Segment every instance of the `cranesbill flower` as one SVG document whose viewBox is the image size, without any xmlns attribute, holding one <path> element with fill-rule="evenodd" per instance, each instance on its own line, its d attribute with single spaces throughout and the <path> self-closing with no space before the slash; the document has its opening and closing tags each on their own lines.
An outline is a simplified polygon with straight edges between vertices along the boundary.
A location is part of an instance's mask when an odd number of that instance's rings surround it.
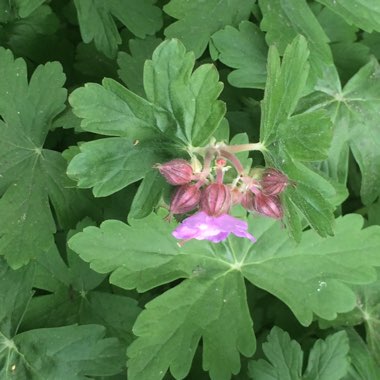
<svg viewBox="0 0 380 380">
<path fill-rule="evenodd" d="M 257 241 L 251 234 L 247 232 L 248 226 L 246 222 L 226 214 L 221 215 L 216 217 L 207 215 L 205 212 L 201 211 L 185 219 L 172 233 L 175 238 L 185 241 L 192 239 L 203 240 L 208 240 L 217 243 L 226 239 L 231 233 L 239 237 L 247 238 L 254 242 Z"/>
</svg>

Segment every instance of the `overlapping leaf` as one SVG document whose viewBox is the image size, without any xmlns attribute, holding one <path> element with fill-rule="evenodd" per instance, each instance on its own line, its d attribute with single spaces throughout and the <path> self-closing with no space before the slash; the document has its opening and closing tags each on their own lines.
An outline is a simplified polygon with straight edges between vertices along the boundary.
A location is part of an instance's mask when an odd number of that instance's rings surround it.
<svg viewBox="0 0 380 380">
<path fill-rule="evenodd" d="M 376 60 L 372 59 L 369 63 L 359 70 L 349 81 L 342 90 L 340 85 L 332 91 L 322 91 L 312 94 L 304 100 L 302 108 L 306 110 L 314 110 L 323 109 L 327 110 L 334 124 L 334 135 L 326 164 L 326 168 L 330 176 L 338 180 L 342 183 L 346 183 L 348 172 L 348 157 L 350 148 L 360 168 L 362 176 L 361 193 L 362 200 L 366 204 L 373 202 L 380 193 L 380 129 L 377 120 L 378 109 L 380 105 L 380 66 Z"/>
<path fill-rule="evenodd" d="M 93 271 L 77 254 L 67 249 L 67 266 L 55 248 L 53 248 L 44 255 L 36 262 L 33 283 L 33 287 L 48 293 L 31 299 L 25 312 L 21 326 L 23 330 L 32 328 L 53 327 L 76 323 L 85 324 L 100 324 L 106 327 L 108 334 L 119 338 L 129 344 L 132 340 L 132 326 L 140 310 L 135 300 L 126 296 L 114 294 L 97 289 L 104 280 L 106 276 Z M 85 226 L 91 225 L 90 221 L 86 220 L 78 225 L 78 231 Z M 69 237 L 75 232 L 71 230 Z"/>
<path fill-rule="evenodd" d="M 264 40 L 264 36 L 256 25 L 248 21 L 242 21 L 239 26 L 239 30 L 232 27 L 228 26 L 212 35 L 212 43 L 218 52 L 218 59 L 229 67 L 236 69 L 228 75 L 228 79 L 231 85 L 244 88 L 264 88 L 266 77 L 266 67 L 267 47 Z"/>
<path fill-rule="evenodd" d="M 275 45 L 282 56 L 287 46 L 299 34 L 303 35 L 307 40 L 310 51 L 310 72 L 306 89 L 305 87 L 304 92 L 310 92 L 313 88 L 322 86 L 328 88 L 339 80 L 328 44 L 329 40 L 318 21 L 305 0 L 259 0 L 260 8 L 263 14 L 263 18 L 260 26 L 262 30 L 267 32 L 266 39 L 269 45 Z"/>
<path fill-rule="evenodd" d="M 376 31 L 380 31 L 380 3 L 376 0 L 368 0 L 364 2 L 357 0 L 316 0 L 327 7 L 332 11 L 335 12 L 341 16 L 350 24 L 352 24 L 368 32 Z"/>
<path fill-rule="evenodd" d="M 295 341 L 290 339 L 289 335 L 285 332 L 275 326 L 271 331 L 267 338 L 267 342 L 263 344 L 263 350 L 269 361 L 262 359 L 250 363 L 249 370 L 251 378 L 255 380 L 269 380 L 273 379 L 292 380 L 329 380 L 333 379 L 338 380 L 342 379 L 346 374 L 348 369 L 349 361 L 348 353 L 349 347 L 347 335 L 343 330 L 327 337 L 326 340 L 317 340 L 311 350 L 309 355 L 307 367 L 302 375 L 303 361 L 303 353 L 299 344 Z"/>
<path fill-rule="evenodd" d="M 25 62 L 21 59 L 14 59 L 10 51 L 0 49 L 0 113 L 3 119 L 0 123 L 0 208 L 0 254 L 5 256 L 12 267 L 19 267 L 49 248 L 54 243 L 53 234 L 56 229 L 49 203 L 53 205 L 60 224 L 67 225 L 80 214 L 84 201 L 79 199 L 73 184 L 65 175 L 66 163 L 60 153 L 43 149 L 44 142 L 54 117 L 65 108 L 66 90 L 62 88 L 65 78 L 59 63 L 49 63 L 36 69 L 28 84 Z"/>
<path fill-rule="evenodd" d="M 108 195 L 144 177 L 151 169 L 154 164 L 161 161 L 164 151 L 177 149 L 179 145 L 194 145 L 205 144 L 219 125 L 225 113 L 225 104 L 217 99 L 222 89 L 222 84 L 218 80 L 218 74 L 214 66 L 208 64 L 200 66 L 192 73 L 195 61 L 192 53 L 186 53 L 184 46 L 177 40 L 169 40 L 164 42 L 154 51 L 152 60 L 146 62 L 144 70 L 144 85 L 147 101 L 111 79 L 103 79 L 103 86 L 91 83 L 73 92 L 69 99 L 75 114 L 83 119 L 81 125 L 83 130 L 105 135 L 118 137 L 93 141 L 80 145 L 81 153 L 72 160 L 68 169 L 68 174 L 77 180 L 80 187 L 93 187 L 93 191 L 96 196 Z"/>
<path fill-rule="evenodd" d="M 36 380 L 45 379 L 58 379 L 69 378 L 73 380 L 83 380 L 90 376 L 112 375 L 121 372 L 123 365 L 123 350 L 116 338 L 104 338 L 105 328 L 99 325 L 70 326 L 30 330 L 18 334 L 18 330 L 31 296 L 31 287 L 34 277 L 33 267 L 25 267 L 13 272 L 1 259 L 0 264 L 1 281 L 0 286 L 0 299 L 2 306 L 0 314 L 0 377 L 6 380 L 15 378 Z"/>
<path fill-rule="evenodd" d="M 116 23 L 112 17 L 115 17 L 135 35 L 143 39 L 147 35 L 152 35 L 162 27 L 162 20 L 161 11 L 158 7 L 154 6 L 155 0 L 141 0 L 137 2 L 133 0 L 116 0 L 104 2 L 103 0 L 73 0 L 77 9 L 78 17 L 82 38 L 85 43 L 94 42 L 97 49 L 101 51 L 108 57 L 115 57 L 118 45 L 122 42 Z"/>
<path fill-rule="evenodd" d="M 175 37 L 180 39 L 185 45 L 188 50 L 192 50 L 197 58 L 202 55 L 206 48 L 212 34 L 228 25 L 237 26 L 240 22 L 249 18 L 252 8 L 254 4 L 254 0 L 210 0 L 206 1 L 200 0 L 195 0 L 190 2 L 185 0 L 172 0 L 162 8 L 168 14 L 178 20 L 170 25 L 165 30 L 166 37 Z"/>
<path fill-rule="evenodd" d="M 250 220 L 250 230 L 259 240 L 253 245 L 247 240 L 231 238 L 228 242 L 216 245 L 202 242 L 188 242 L 181 248 L 170 234 L 172 227 L 154 214 L 147 218 L 133 221 L 130 226 L 118 221 L 109 220 L 103 223 L 100 228 L 89 227 L 71 239 L 68 245 L 97 271 L 103 273 L 112 272 L 110 282 L 127 289 L 137 288 L 141 292 L 180 278 L 188 278 L 148 304 L 137 320 L 134 331 L 138 338 L 129 348 L 129 374 L 132 380 L 141 378 L 162 379 L 169 368 L 174 377 L 178 379 L 185 377 L 188 372 L 198 343 L 202 338 L 204 356 L 203 367 L 209 370 L 212 379 L 229 379 L 231 373 L 238 373 L 240 368 L 238 352 L 248 356 L 254 352 L 254 339 L 251 320 L 247 308 L 244 279 L 276 296 L 289 306 L 302 325 L 310 325 L 314 314 L 327 319 L 334 319 L 338 313 L 350 310 L 356 305 L 356 297 L 348 285 L 374 282 L 376 275 L 373 266 L 380 266 L 380 258 L 378 254 L 380 243 L 379 227 L 374 226 L 361 230 L 362 218 L 355 214 L 338 220 L 336 236 L 322 239 L 313 231 L 305 232 L 301 243 L 296 245 L 274 221 L 263 218 Z"/>
<path fill-rule="evenodd" d="M 267 164 L 280 168 L 295 182 L 295 186 L 289 186 L 284 195 L 285 220 L 291 235 L 298 241 L 300 237 L 301 227 L 299 212 L 305 217 L 307 221 L 320 235 L 324 236 L 333 234 L 332 224 L 334 220 L 333 213 L 333 206 L 329 200 L 335 195 L 335 190 L 330 183 L 301 162 L 321 160 L 327 156 L 327 152 L 332 136 L 332 126 L 327 114 L 321 110 L 301 114 L 293 115 L 299 99 L 304 89 L 308 73 L 308 52 L 306 41 L 302 36 L 294 40 L 285 51 L 281 65 L 276 47 L 271 47 L 269 54 L 268 67 L 268 76 L 262 108 L 262 115 L 260 135 L 260 139 L 265 148 L 264 153 Z"/>
<path fill-rule="evenodd" d="M 380 377 L 380 366 L 377 364 L 368 348 L 368 347 L 359 334 L 353 329 L 348 329 L 347 331 L 349 339 L 350 346 L 350 350 L 351 364 L 347 375 L 343 380 L 355 380 L 359 379 L 364 380 L 369 380 L 376 379 Z"/>
<path fill-rule="evenodd" d="M 119 66 L 118 74 L 120 78 L 127 86 L 133 92 L 140 96 L 144 96 L 143 77 L 143 69 L 145 61 L 151 57 L 154 50 L 163 40 L 153 37 L 148 37 L 143 40 L 139 39 L 131 39 L 129 42 L 129 47 L 130 53 L 123 52 L 119 52 L 117 61 Z"/>
</svg>

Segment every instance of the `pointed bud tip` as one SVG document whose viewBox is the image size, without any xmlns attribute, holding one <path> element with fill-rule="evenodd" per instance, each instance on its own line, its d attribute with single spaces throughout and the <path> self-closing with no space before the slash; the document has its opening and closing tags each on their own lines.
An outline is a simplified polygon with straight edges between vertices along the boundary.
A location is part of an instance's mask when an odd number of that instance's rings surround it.
<svg viewBox="0 0 380 380">
<path fill-rule="evenodd" d="M 165 178 L 168 183 L 174 185 L 182 185 L 190 183 L 193 178 L 193 171 L 192 167 L 189 162 L 183 159 L 175 159 L 170 161 L 163 164 L 157 164 L 153 166 L 159 170 L 159 171 Z"/>
</svg>

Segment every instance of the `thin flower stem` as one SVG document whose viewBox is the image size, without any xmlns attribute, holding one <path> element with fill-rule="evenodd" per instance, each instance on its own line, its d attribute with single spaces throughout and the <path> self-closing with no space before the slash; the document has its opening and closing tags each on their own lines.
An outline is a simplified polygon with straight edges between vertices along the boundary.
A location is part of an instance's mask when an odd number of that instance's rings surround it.
<svg viewBox="0 0 380 380">
<path fill-rule="evenodd" d="M 222 184 L 223 183 L 224 173 L 223 168 L 220 166 L 219 165 L 216 169 L 216 181 L 218 184 Z"/>
<path fill-rule="evenodd" d="M 253 143 L 236 145 L 226 146 L 222 149 L 231 153 L 236 153 L 246 151 L 266 151 L 266 149 L 265 145 L 260 142 L 256 143 Z"/>
<path fill-rule="evenodd" d="M 241 163 L 237 157 L 235 155 L 224 149 L 221 149 L 220 152 L 221 155 L 230 161 L 237 171 L 239 175 L 243 175 L 244 173 L 244 169 Z"/>
<path fill-rule="evenodd" d="M 199 176 L 199 179 L 196 185 L 199 188 L 205 183 L 207 178 L 210 174 L 211 170 L 211 162 L 214 156 L 214 150 L 208 150 L 204 159 L 204 163 L 203 168 Z"/>
</svg>

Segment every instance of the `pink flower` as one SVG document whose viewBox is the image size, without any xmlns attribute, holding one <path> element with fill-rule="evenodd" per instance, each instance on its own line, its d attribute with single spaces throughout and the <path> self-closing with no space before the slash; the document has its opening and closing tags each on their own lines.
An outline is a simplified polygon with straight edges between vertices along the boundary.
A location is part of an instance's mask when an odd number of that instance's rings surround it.
<svg viewBox="0 0 380 380">
<path fill-rule="evenodd" d="M 175 238 L 186 241 L 191 239 L 204 240 L 208 240 L 217 243 L 226 239 L 229 235 L 231 233 L 239 237 L 247 238 L 254 242 L 257 240 L 252 235 L 247 232 L 248 226 L 246 222 L 226 214 L 221 215 L 216 217 L 207 215 L 205 212 L 201 211 L 185 219 L 172 233 Z"/>
</svg>

